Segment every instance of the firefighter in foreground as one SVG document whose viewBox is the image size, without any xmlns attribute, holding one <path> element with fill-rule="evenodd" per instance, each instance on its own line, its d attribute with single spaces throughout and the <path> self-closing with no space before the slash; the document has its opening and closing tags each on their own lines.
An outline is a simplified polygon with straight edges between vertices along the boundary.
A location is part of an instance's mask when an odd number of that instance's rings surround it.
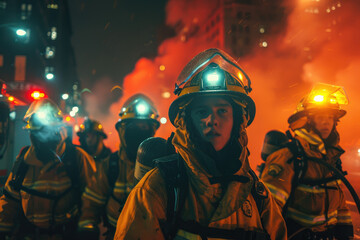
<svg viewBox="0 0 360 240">
<path fill-rule="evenodd" d="M 100 165 L 101 161 L 105 159 L 110 156 L 111 150 L 105 146 L 104 141 L 107 137 L 103 129 L 103 125 L 97 121 L 89 119 L 85 119 L 83 123 L 80 125 L 80 129 L 77 133 L 82 148 L 93 157 L 96 163 L 97 167 Z"/>
<path fill-rule="evenodd" d="M 249 166 L 246 127 L 250 125 L 255 115 L 255 104 L 248 94 L 251 90 L 249 78 L 232 58 L 219 49 L 209 49 L 199 54 L 188 63 L 179 76 L 175 92 L 179 96 L 171 105 L 169 111 L 169 119 L 176 129 L 172 142 L 178 153 L 158 159 L 158 167 L 148 172 L 131 192 L 117 223 L 115 239 L 205 239 L 209 238 L 224 239 L 286 239 L 286 227 L 280 211 L 267 189 L 258 179 Z"/>
<path fill-rule="evenodd" d="M 119 151 L 111 154 L 109 158 L 103 161 L 99 168 L 97 176 L 98 180 L 95 185 L 87 187 L 83 195 L 83 201 L 82 216 L 79 223 L 80 230 L 84 236 L 98 236 L 99 231 L 97 227 L 103 214 L 102 208 L 105 209 L 105 221 L 107 228 L 107 239 L 113 239 L 118 217 L 130 192 L 134 185 L 134 170 L 137 151 L 138 147 L 142 141 L 154 135 L 160 124 L 157 119 L 158 115 L 157 111 L 149 98 L 142 94 L 136 94 L 127 100 L 124 104 L 119 114 L 120 118 L 115 127 L 118 133 L 120 141 Z"/>
<path fill-rule="evenodd" d="M 287 147 L 282 148 L 269 155 L 266 160 L 262 178 L 282 209 L 287 225 L 289 238 L 294 239 L 353 239 L 353 228 L 350 213 L 346 205 L 344 195 L 341 189 L 341 181 L 324 165 L 319 164 L 320 159 L 342 171 L 340 156 L 345 152 L 339 145 L 339 134 L 336 128 L 339 119 L 347 113 L 340 107 L 348 102 L 344 89 L 340 87 L 326 84 L 317 84 L 308 96 L 302 99 L 295 112 L 288 120 L 291 130 L 295 136 Z"/>
<path fill-rule="evenodd" d="M 20 152 L 4 187 L 4 193 L 0 200 L 0 223 L 1 239 L 5 239 L 5 236 L 10 236 L 14 239 L 76 239 L 77 221 L 80 209 L 81 193 L 86 185 L 93 181 L 91 178 L 96 170 L 94 160 L 84 151 L 65 140 L 67 136 L 60 109 L 50 99 L 44 99 L 32 103 L 25 115 L 24 120 L 26 124 L 25 129 L 30 131 L 31 146 L 24 147 Z"/>
</svg>

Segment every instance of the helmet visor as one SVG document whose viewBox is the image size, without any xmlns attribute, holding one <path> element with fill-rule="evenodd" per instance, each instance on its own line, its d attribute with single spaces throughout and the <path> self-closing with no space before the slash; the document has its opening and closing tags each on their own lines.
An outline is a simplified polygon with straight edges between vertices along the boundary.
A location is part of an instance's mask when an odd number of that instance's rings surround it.
<svg viewBox="0 0 360 240">
<path fill-rule="evenodd" d="M 224 52 L 220 50 L 216 49 L 209 49 L 199 54 L 195 57 L 188 63 L 180 74 L 177 80 L 176 85 L 176 91 L 182 87 L 183 87 L 195 77 L 198 73 L 202 71 L 208 66 L 213 63 L 217 64 L 221 69 L 230 74 L 233 78 L 237 80 L 240 84 L 247 92 L 251 92 L 251 82 L 249 78 L 245 72 L 244 72 L 233 58 Z"/>
</svg>

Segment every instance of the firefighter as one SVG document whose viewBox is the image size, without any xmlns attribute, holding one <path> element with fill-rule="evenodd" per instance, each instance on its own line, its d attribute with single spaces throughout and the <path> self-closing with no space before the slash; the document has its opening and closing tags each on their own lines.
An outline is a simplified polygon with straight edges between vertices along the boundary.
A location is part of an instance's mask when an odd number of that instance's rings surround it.
<svg viewBox="0 0 360 240">
<path fill-rule="evenodd" d="M 130 194 L 117 223 L 115 239 L 214 239 L 286 239 L 285 223 L 275 202 L 264 185 L 259 181 L 249 166 L 246 129 L 255 117 L 255 104 L 248 95 L 251 90 L 249 78 L 236 62 L 227 54 L 217 49 L 208 49 L 194 57 L 185 67 L 179 76 L 174 93 L 179 96 L 171 105 L 169 111 L 169 119 L 176 128 L 172 141 L 177 153 L 158 159 L 157 167 L 147 173 L 135 187 Z"/>
<path fill-rule="evenodd" d="M 19 153 L 5 185 L 0 201 L 0 230 L 1 240 L 10 235 L 13 239 L 76 239 L 78 214 L 80 210 L 81 193 L 86 185 L 93 181 L 92 177 L 96 169 L 94 161 L 86 152 L 66 141 L 67 135 L 62 113 L 55 103 L 49 99 L 42 99 L 31 104 L 24 117 L 26 124 L 24 128 L 30 132 L 31 145 L 23 148 Z"/>
<path fill-rule="evenodd" d="M 92 156 L 96 163 L 97 168 L 101 161 L 105 159 L 111 154 L 111 150 L 105 146 L 104 141 L 107 137 L 103 129 L 103 125 L 100 122 L 86 118 L 82 124 L 80 125 L 80 129 L 77 133 L 82 148 L 88 153 Z"/>
<path fill-rule="evenodd" d="M 113 239 L 117 220 L 120 212 L 134 184 L 134 170 L 137 151 L 138 147 L 142 141 L 154 135 L 160 124 L 157 119 L 158 113 L 151 100 L 143 94 L 136 94 L 129 98 L 124 104 L 119 114 L 120 118 L 115 126 L 119 136 L 120 141 L 119 150 L 111 154 L 110 157 L 103 161 L 98 171 L 98 179 L 97 184 L 87 187 L 83 195 L 83 201 L 82 216 L 79 223 L 80 232 L 84 238 L 87 236 L 98 236 L 99 232 L 97 226 L 102 215 L 102 209 L 105 209 L 105 224 L 107 228 L 106 239 Z"/>
<path fill-rule="evenodd" d="M 293 137 L 288 147 L 282 148 L 270 154 L 266 159 L 262 179 L 268 187 L 279 205 L 283 210 L 283 214 L 287 224 L 289 238 L 294 239 L 353 239 L 353 228 L 350 213 L 346 205 L 344 194 L 341 188 L 342 183 L 332 170 L 320 163 L 324 161 L 342 172 L 340 156 L 345 152 L 339 145 L 339 134 L 336 127 L 339 121 L 347 112 L 341 107 L 348 102 L 345 92 L 342 87 L 325 84 L 317 84 L 309 94 L 301 100 L 297 107 L 296 112 L 289 117 L 288 121 Z"/>
</svg>

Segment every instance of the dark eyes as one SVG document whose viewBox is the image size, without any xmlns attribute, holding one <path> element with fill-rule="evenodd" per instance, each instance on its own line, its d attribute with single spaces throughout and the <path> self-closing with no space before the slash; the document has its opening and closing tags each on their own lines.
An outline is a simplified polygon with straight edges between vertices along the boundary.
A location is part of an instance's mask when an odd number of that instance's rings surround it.
<svg viewBox="0 0 360 240">
<path fill-rule="evenodd" d="M 195 111 L 195 114 L 201 118 L 205 118 L 211 114 L 212 113 L 211 109 L 199 109 Z M 224 115 L 229 112 L 228 111 L 226 108 L 220 108 L 216 110 L 216 113 L 220 116 Z"/>
</svg>

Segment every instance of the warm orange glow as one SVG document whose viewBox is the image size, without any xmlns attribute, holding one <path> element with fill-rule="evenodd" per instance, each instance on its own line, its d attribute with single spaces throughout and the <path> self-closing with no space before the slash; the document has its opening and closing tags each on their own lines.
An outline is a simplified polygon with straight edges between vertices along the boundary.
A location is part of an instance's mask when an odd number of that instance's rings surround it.
<svg viewBox="0 0 360 240">
<path fill-rule="evenodd" d="M 70 118 L 72 117 L 68 116 L 64 119 L 68 122 L 72 119 Z"/>
<path fill-rule="evenodd" d="M 159 69 L 160 71 L 164 71 L 165 70 L 165 66 L 164 65 L 160 65 Z"/>
<path fill-rule="evenodd" d="M 9 96 L 8 99 L 11 103 L 12 102 L 15 100 L 13 96 Z"/>
</svg>

